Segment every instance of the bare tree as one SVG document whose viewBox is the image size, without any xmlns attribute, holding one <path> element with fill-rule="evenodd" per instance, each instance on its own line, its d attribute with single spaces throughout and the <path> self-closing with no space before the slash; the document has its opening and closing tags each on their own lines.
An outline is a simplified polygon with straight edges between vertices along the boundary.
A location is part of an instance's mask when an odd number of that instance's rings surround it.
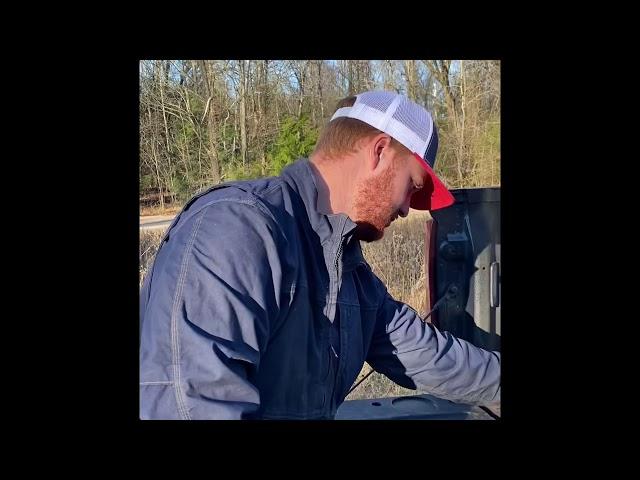
<svg viewBox="0 0 640 480">
<path fill-rule="evenodd" d="M 209 156 L 212 181 L 215 185 L 220 182 L 220 169 L 218 160 L 217 145 L 217 129 L 215 115 L 217 106 L 215 100 L 215 71 L 213 67 L 213 62 L 202 60 L 200 63 L 201 70 L 206 88 L 207 96 L 206 104 L 203 119 L 206 119 L 207 124 L 208 142 L 208 152 Z"/>
<path fill-rule="evenodd" d="M 382 61 L 382 66 L 383 88 L 386 90 L 392 90 L 398 92 L 399 90 L 395 77 L 396 70 L 395 61 L 389 60 Z"/>
<path fill-rule="evenodd" d="M 418 89 L 419 85 L 417 68 L 415 60 L 404 60 L 404 75 L 406 80 L 407 86 L 407 95 L 411 100 L 416 101 L 418 98 Z"/>
<path fill-rule="evenodd" d="M 302 113 L 304 99 L 305 99 L 308 74 L 311 61 L 309 60 L 298 60 L 294 61 L 290 61 L 289 64 L 291 71 L 295 77 L 297 85 L 297 117 L 300 118 Z"/>
<path fill-rule="evenodd" d="M 267 164 L 265 148 L 265 120 L 267 115 L 268 85 L 268 80 L 269 60 L 264 60 L 258 63 L 258 69 L 256 95 L 256 110 L 255 121 L 257 157 L 261 165 L 261 169 L 262 175 L 265 175 L 267 170 Z"/>
<path fill-rule="evenodd" d="M 443 91 L 445 98 L 447 109 L 452 118 L 456 118 L 459 106 L 459 101 L 458 101 L 455 89 L 451 82 L 450 74 L 451 62 L 450 60 L 428 60 L 430 61 L 423 61 L 433 76 L 439 83 Z"/>
<path fill-rule="evenodd" d="M 323 94 L 322 89 L 322 74 L 324 61 L 319 59 L 316 63 L 316 73 L 317 71 L 316 80 L 316 89 L 318 101 L 320 109 L 320 119 L 323 120 L 324 118 Z M 313 122 L 316 122 L 315 117 Z"/>
<path fill-rule="evenodd" d="M 281 122 L 287 114 L 303 118 L 305 113 L 310 113 L 310 128 L 314 135 L 325 125 L 340 98 L 376 88 L 402 92 L 431 111 L 437 121 L 441 137 L 438 169 L 450 186 L 475 186 L 499 183 L 500 61 L 400 60 L 317 60 L 145 60 L 140 63 L 140 183 L 147 196 L 152 192 L 163 205 L 167 197 L 175 201 L 177 193 L 183 198 L 201 188 L 230 178 L 271 172 L 270 159 L 276 158 L 279 149 L 277 140 L 282 131 Z"/>
</svg>

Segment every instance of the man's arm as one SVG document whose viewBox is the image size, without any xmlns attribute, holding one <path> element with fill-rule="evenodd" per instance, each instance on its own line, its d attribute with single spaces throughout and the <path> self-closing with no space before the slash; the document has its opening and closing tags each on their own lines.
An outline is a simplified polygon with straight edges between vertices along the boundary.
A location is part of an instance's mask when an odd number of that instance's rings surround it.
<svg viewBox="0 0 640 480">
<path fill-rule="evenodd" d="M 256 205 L 232 201 L 222 201 L 208 207 L 194 216 L 192 232 L 186 245 L 174 294 L 172 317 L 172 339 L 174 362 L 178 364 L 179 378 L 175 380 L 176 398 L 182 416 L 191 419 L 237 419 L 249 417 L 259 409 L 261 395 L 253 382 L 269 339 L 269 333 L 280 310 L 280 295 L 283 278 L 282 265 L 277 243 L 283 241 L 276 223 Z"/>
<path fill-rule="evenodd" d="M 376 370 L 402 386 L 413 389 L 419 388 L 436 396 L 458 402 L 473 404 L 484 404 L 500 402 L 500 353 L 487 351 L 439 330 L 431 324 L 423 322 L 417 313 L 409 306 L 392 298 L 380 280 L 376 277 L 382 301 L 378 311 L 375 331 L 366 361 Z"/>
</svg>

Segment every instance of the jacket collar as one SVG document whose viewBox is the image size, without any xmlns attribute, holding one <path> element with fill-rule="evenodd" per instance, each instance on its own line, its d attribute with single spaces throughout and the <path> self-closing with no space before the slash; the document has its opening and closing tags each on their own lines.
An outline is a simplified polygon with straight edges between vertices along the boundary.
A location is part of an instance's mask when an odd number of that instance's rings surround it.
<svg viewBox="0 0 640 480">
<path fill-rule="evenodd" d="M 326 243 L 339 244 L 346 238 L 349 244 L 352 240 L 356 225 L 345 213 L 326 214 L 319 211 L 317 206 L 318 196 L 317 179 L 308 159 L 302 158 L 283 169 L 281 176 L 287 184 L 295 190 L 302 199 L 311 227 L 317 233 L 323 247 Z"/>
</svg>

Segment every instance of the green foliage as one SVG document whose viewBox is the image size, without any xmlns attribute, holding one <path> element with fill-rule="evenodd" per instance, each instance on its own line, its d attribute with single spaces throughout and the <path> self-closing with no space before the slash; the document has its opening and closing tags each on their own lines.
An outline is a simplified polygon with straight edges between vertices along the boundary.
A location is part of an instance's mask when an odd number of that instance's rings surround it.
<svg viewBox="0 0 640 480">
<path fill-rule="evenodd" d="M 262 169 L 260 164 L 256 162 L 250 163 L 244 169 L 241 162 L 242 161 L 235 161 L 226 167 L 226 180 L 240 180 L 253 179 L 262 177 Z"/>
<path fill-rule="evenodd" d="M 226 180 L 239 180 L 259 178 L 265 176 L 278 175 L 285 167 L 301 157 L 307 157 L 312 151 L 317 141 L 318 135 L 318 130 L 312 126 L 308 116 L 304 115 L 300 118 L 290 116 L 284 119 L 280 126 L 277 137 L 267 149 L 266 164 L 263 172 L 263 166 L 258 159 L 248 158 L 244 169 L 241 162 L 239 151 L 235 151 L 221 159 Z M 232 138 L 233 130 L 228 130 L 222 133 Z"/>
<path fill-rule="evenodd" d="M 318 64 L 314 61 L 254 61 L 246 63 L 246 91 L 236 89 L 241 79 L 240 60 L 209 61 L 207 69 L 199 62 L 172 61 L 173 66 L 168 79 L 164 73 L 168 63 L 163 60 L 147 60 L 140 63 L 140 195 L 157 190 L 159 181 L 163 191 L 178 202 L 216 181 L 249 179 L 278 174 L 296 159 L 309 156 L 317 140 L 319 131 L 330 118 L 337 100 L 347 95 L 346 74 L 357 73 L 353 78 L 356 84 L 348 86 L 358 92 L 365 88 L 362 78 L 374 81 L 373 87 L 407 92 L 410 78 L 401 74 L 406 66 L 403 61 L 328 61 Z M 500 65 L 498 61 L 464 61 L 465 82 L 461 83 L 461 65 L 459 61 L 445 62 L 450 66 L 448 85 L 442 85 L 440 78 L 431 74 L 426 62 L 416 62 L 416 96 L 433 112 L 440 134 L 440 147 L 436 169 L 450 188 L 468 187 L 500 184 Z M 445 97 L 447 87 L 459 98 L 455 108 L 464 109 L 464 122 L 455 122 Z M 246 135 L 246 159 L 241 158 L 240 132 L 244 127 Z M 313 87 L 302 92 L 298 80 L 304 74 Z M 205 114 L 212 81 L 213 95 L 208 108 L 213 118 L 212 124 Z M 215 150 L 219 172 L 212 172 L 211 147 Z M 242 99 L 246 108 L 244 120 L 239 118 Z M 301 117 L 290 114 L 297 111 L 304 112 Z"/>
<path fill-rule="evenodd" d="M 283 168 L 292 163 L 297 159 L 301 157 L 306 157 L 312 152 L 318 137 L 318 130 L 312 127 L 308 116 L 304 115 L 301 118 L 291 117 L 286 118 L 281 124 L 278 136 L 275 142 L 268 151 L 267 157 L 270 175 L 277 175 L 281 172 Z"/>
<path fill-rule="evenodd" d="M 172 186 L 177 198 L 180 203 L 184 202 L 191 198 L 194 192 L 193 183 L 195 183 L 184 174 L 176 171 L 176 175 L 172 177 Z"/>
<path fill-rule="evenodd" d="M 500 118 L 491 119 L 487 123 L 486 129 L 482 138 L 483 143 L 488 147 L 500 151 Z"/>
<path fill-rule="evenodd" d="M 156 186 L 156 180 L 152 173 L 148 173 L 150 174 L 141 174 L 140 179 L 140 187 L 139 185 L 140 191 L 142 191 L 147 190 Z"/>
<path fill-rule="evenodd" d="M 218 161 L 224 173 L 225 170 L 234 171 L 238 165 L 234 165 L 237 163 L 236 159 L 240 156 L 239 143 L 234 151 L 230 148 L 233 143 L 233 138 L 236 133 L 232 124 L 228 124 L 223 128 L 221 128 L 218 134 Z M 207 132 L 204 132 L 205 136 L 208 136 Z M 228 166 L 228 170 L 224 168 Z"/>
</svg>

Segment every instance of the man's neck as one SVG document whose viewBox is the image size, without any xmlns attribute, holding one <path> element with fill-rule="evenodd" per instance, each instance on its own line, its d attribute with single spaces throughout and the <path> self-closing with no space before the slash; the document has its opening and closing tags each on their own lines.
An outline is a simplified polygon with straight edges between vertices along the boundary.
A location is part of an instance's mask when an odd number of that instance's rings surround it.
<svg viewBox="0 0 640 480">
<path fill-rule="evenodd" d="M 354 185 L 354 178 L 355 172 L 350 172 L 348 167 L 352 163 L 346 159 L 342 160 L 325 159 L 314 156 L 310 158 L 310 163 L 312 170 L 316 176 L 318 192 L 317 208 L 321 213 L 328 214 L 344 213 L 349 215 L 351 208 L 351 202 Z"/>
</svg>

